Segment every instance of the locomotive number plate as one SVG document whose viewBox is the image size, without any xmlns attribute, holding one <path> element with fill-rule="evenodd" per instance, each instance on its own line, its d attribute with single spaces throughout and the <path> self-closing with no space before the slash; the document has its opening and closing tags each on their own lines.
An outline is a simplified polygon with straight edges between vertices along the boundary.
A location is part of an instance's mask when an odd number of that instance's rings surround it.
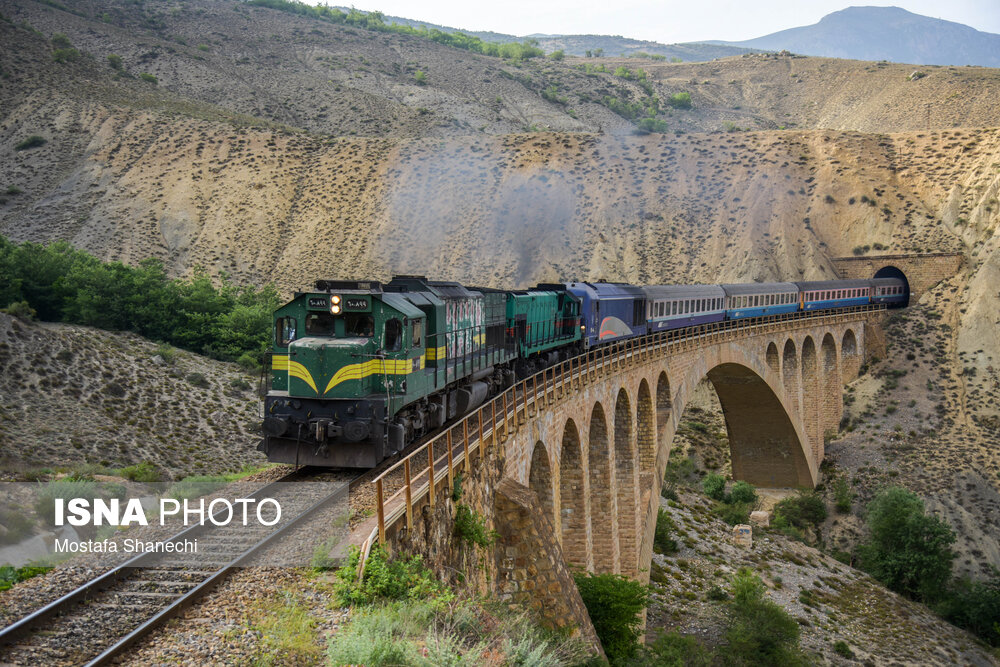
<svg viewBox="0 0 1000 667">
<path fill-rule="evenodd" d="M 345 310 L 354 310 L 352 311 L 365 310 L 368 308 L 368 303 L 366 299 L 360 298 L 346 298 L 344 301 Z"/>
<path fill-rule="evenodd" d="M 323 297 L 310 297 L 308 300 L 308 307 L 311 309 L 321 309 L 326 310 L 329 306 L 327 298 Z"/>
</svg>

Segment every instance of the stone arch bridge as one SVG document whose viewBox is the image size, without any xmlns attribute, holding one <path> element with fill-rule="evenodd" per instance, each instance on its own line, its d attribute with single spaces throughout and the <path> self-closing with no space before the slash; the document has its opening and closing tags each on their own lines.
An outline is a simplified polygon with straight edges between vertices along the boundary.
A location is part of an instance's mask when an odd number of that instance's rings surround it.
<svg viewBox="0 0 1000 667">
<path fill-rule="evenodd" d="M 653 335 L 614 350 L 597 350 L 517 384 L 376 479 L 377 516 L 357 534 L 422 553 L 441 568 L 453 557 L 450 490 L 458 473 L 462 472 L 462 499 L 496 529 L 500 538 L 481 586 L 531 606 L 551 625 L 581 624 L 580 605 L 567 565 L 648 580 L 660 488 L 675 431 L 693 390 L 705 377 L 714 385 L 724 413 L 730 442 L 733 477 L 766 487 L 812 487 L 824 456 L 824 434 L 837 430 L 843 409 L 842 386 L 856 376 L 867 348 L 878 345 L 880 311 L 866 309 L 822 315 L 795 315 L 706 326 L 692 332 Z"/>
</svg>

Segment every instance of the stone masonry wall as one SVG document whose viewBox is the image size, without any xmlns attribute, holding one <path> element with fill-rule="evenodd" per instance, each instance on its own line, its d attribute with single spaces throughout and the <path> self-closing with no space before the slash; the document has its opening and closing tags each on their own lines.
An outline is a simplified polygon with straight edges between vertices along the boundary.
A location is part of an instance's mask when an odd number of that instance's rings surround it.
<svg viewBox="0 0 1000 667">
<path fill-rule="evenodd" d="M 922 255 L 886 255 L 832 258 L 832 263 L 842 279 L 870 279 L 881 269 L 890 266 L 895 267 L 904 273 L 910 285 L 911 298 L 918 299 L 926 291 L 942 280 L 956 274 L 963 265 L 964 257 L 958 253 L 947 254 L 943 253 Z"/>
</svg>

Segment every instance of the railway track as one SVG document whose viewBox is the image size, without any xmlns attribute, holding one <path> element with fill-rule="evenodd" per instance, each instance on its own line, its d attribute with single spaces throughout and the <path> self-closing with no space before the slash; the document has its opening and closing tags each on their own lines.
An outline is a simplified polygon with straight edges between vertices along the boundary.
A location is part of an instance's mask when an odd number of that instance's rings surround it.
<svg viewBox="0 0 1000 667">
<path fill-rule="evenodd" d="M 185 552 L 140 554 L 77 588 L 0 631 L 0 665 L 102 665 L 110 663 L 154 629 L 183 611 L 239 567 L 245 566 L 265 551 L 278 546 L 281 539 L 341 499 L 346 513 L 349 486 L 359 476 L 354 472 L 302 469 L 239 497 L 260 499 L 273 497 L 281 505 L 281 519 L 272 526 L 217 525 L 208 521 L 191 526 L 159 542 L 179 544 L 197 539 L 197 556 Z"/>
</svg>

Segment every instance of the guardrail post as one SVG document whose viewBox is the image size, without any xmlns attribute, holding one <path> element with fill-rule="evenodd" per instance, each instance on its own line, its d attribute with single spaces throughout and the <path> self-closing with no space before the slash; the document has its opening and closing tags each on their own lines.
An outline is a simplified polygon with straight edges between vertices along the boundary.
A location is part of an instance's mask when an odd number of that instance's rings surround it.
<svg viewBox="0 0 1000 667">
<path fill-rule="evenodd" d="M 404 460 L 405 499 L 406 515 L 406 523 L 407 531 L 411 531 L 413 526 L 412 521 L 412 502 L 411 479 L 410 459 L 409 457 Z M 379 480 L 380 486 L 381 484 L 381 480 Z"/>
<path fill-rule="evenodd" d="M 522 401 L 524 405 L 522 414 L 524 418 L 518 417 L 517 409 L 517 404 L 515 400 L 515 417 L 517 417 L 516 421 L 517 425 L 521 425 L 527 421 L 528 417 L 527 383 L 527 382 L 528 379 L 522 380 Z"/>
<path fill-rule="evenodd" d="M 446 444 L 448 452 L 447 456 L 448 462 L 448 480 L 449 488 L 454 488 L 454 477 L 453 473 L 454 469 L 453 462 L 453 449 L 452 430 L 450 427 L 446 434 Z"/>
<path fill-rule="evenodd" d="M 428 492 L 429 504 L 433 512 L 436 504 L 435 493 L 435 462 L 433 448 L 433 440 L 429 441 L 427 446 L 428 456 L 428 475 L 429 483 Z"/>
<path fill-rule="evenodd" d="M 386 542 L 385 525 L 385 513 L 384 506 L 383 485 L 382 478 L 376 479 L 376 509 L 378 520 L 378 527 L 379 541 L 380 545 L 384 547 Z"/>
<path fill-rule="evenodd" d="M 471 464 L 469 458 L 470 455 L 469 450 L 468 425 L 468 416 L 462 421 L 464 457 L 464 468 L 467 473 L 471 468 Z"/>
<path fill-rule="evenodd" d="M 503 408 L 504 428 L 504 432 L 503 437 L 505 441 L 508 436 L 509 431 L 508 408 L 507 393 L 506 390 L 503 394 Z"/>
</svg>

